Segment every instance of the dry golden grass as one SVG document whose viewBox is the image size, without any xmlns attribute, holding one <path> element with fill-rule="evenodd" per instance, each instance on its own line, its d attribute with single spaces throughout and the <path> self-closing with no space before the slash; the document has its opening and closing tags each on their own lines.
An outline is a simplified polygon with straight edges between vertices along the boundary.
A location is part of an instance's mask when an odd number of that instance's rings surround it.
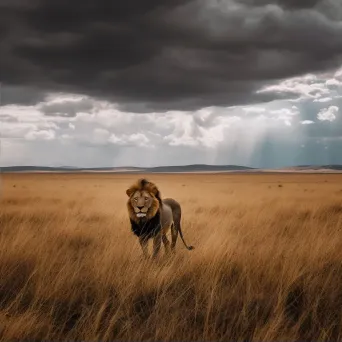
<svg viewBox="0 0 342 342">
<path fill-rule="evenodd" d="M 126 188 L 137 179 L 135 175 L 82 174 L 76 175 L 46 174 L 2 175 L 2 196 L 0 207 L 0 340 L 62 340 L 191 341 L 219 341 L 342 340 L 342 175 L 149 175 L 148 178 L 157 183 L 164 197 L 174 197 L 182 204 L 183 212 L 182 225 L 186 241 L 196 247 L 189 253 L 178 239 L 176 257 L 167 263 L 163 257 L 156 263 L 142 261 L 140 246 L 130 230 L 126 209 Z"/>
</svg>

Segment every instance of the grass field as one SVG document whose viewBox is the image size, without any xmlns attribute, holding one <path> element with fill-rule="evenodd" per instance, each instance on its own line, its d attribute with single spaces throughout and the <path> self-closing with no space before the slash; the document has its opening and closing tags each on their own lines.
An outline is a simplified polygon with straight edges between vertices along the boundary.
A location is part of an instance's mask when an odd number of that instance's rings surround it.
<svg viewBox="0 0 342 342">
<path fill-rule="evenodd" d="M 130 230 L 126 209 L 126 189 L 137 179 L 136 175 L 84 174 L 4 174 L 1 178 L 0 231 L 0 339 L 4 341 L 12 340 L 191 341 L 219 341 L 342 340 L 342 175 L 263 174 L 259 175 L 148 175 L 149 179 L 158 185 L 163 197 L 173 197 L 181 203 L 183 210 L 182 227 L 187 243 L 195 246 L 195 250 L 187 251 L 178 238 L 175 258 L 166 262 L 162 248 L 161 258 L 156 263 L 143 261 L 139 243 Z"/>
</svg>

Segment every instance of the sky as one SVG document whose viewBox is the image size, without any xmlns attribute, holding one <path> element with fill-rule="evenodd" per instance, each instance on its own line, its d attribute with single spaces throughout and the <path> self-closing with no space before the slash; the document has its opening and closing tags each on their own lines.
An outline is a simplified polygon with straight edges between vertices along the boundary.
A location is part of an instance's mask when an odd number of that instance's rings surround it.
<svg viewBox="0 0 342 342">
<path fill-rule="evenodd" d="M 146 166 L 197 164 L 231 164 L 265 168 L 278 168 L 286 166 L 316 164 L 342 164 L 342 2 L 338 0 L 131 0 L 120 1 L 99 0 L 0 0 L 0 80 L 2 84 L 0 116 L 1 151 L 0 166 L 21 165 L 96 167 L 111 166 Z"/>
</svg>

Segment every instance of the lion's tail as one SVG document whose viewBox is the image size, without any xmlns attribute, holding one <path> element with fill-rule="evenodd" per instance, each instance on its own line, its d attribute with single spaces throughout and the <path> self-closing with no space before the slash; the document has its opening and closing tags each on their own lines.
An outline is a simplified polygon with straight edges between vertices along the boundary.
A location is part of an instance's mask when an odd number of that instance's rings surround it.
<svg viewBox="0 0 342 342">
<path fill-rule="evenodd" d="M 171 198 L 167 198 L 162 201 L 167 204 L 171 207 L 173 214 L 175 227 L 179 233 L 185 247 L 189 250 L 193 250 L 194 248 L 194 246 L 188 246 L 185 241 L 183 235 L 181 228 L 181 223 L 180 225 L 181 217 L 181 208 L 179 203 L 173 199 Z"/>
<path fill-rule="evenodd" d="M 181 239 L 182 239 L 183 243 L 188 250 L 192 250 L 196 247 L 192 246 L 188 246 L 185 241 L 183 235 L 181 228 L 181 226 L 180 222 L 177 222 L 176 227 L 177 230 L 179 231 Z"/>
</svg>

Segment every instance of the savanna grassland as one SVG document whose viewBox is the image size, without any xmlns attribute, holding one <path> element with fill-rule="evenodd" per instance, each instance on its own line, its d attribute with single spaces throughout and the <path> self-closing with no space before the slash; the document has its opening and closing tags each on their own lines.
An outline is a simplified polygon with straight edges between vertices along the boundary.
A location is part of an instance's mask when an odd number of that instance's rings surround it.
<svg viewBox="0 0 342 342">
<path fill-rule="evenodd" d="M 195 246 L 195 250 L 188 252 L 178 238 L 175 258 L 166 261 L 162 247 L 160 261 L 142 261 L 139 243 L 130 230 L 126 209 L 126 189 L 137 179 L 138 175 L 82 174 L 4 174 L 1 179 L 0 226 L 0 339 L 4 341 L 12 340 L 191 341 L 219 341 L 342 340 L 342 175 L 265 174 L 185 175 L 147 175 L 149 179 L 158 185 L 163 197 L 175 197 L 183 207 L 182 227 L 186 242 Z"/>
</svg>

